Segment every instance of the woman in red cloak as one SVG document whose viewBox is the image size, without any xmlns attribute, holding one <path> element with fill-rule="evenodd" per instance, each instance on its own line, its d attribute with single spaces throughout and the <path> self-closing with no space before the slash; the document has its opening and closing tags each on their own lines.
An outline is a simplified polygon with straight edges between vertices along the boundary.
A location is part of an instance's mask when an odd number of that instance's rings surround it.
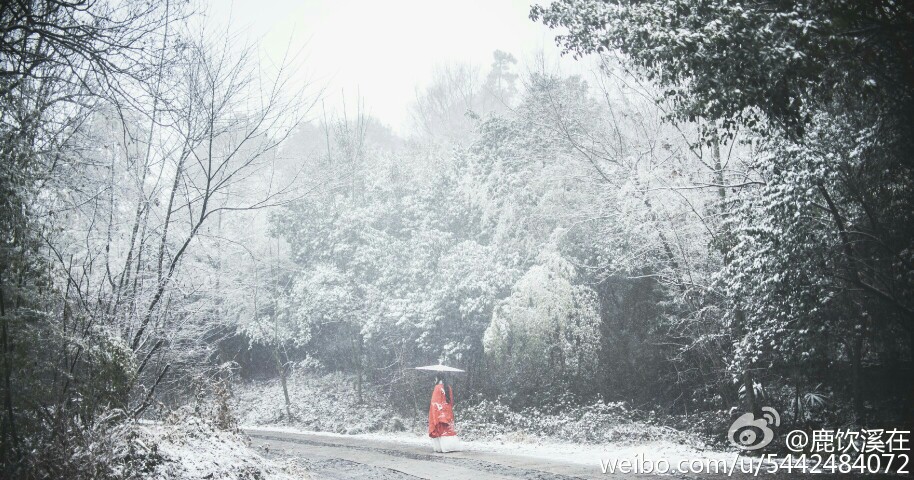
<svg viewBox="0 0 914 480">
<path fill-rule="evenodd" d="M 455 451 L 459 449 L 459 445 L 454 428 L 453 406 L 454 402 L 453 390 L 447 382 L 446 377 L 442 374 L 437 374 L 435 381 L 429 411 L 429 435 L 432 439 L 436 452 L 443 452 Z"/>
</svg>

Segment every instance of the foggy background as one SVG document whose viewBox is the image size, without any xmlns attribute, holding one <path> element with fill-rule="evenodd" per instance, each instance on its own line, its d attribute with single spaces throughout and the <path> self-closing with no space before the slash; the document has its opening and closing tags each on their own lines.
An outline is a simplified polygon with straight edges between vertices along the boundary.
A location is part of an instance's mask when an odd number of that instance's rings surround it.
<svg viewBox="0 0 914 480">
<path fill-rule="evenodd" d="M 765 7 L 737 2 L 641 2 L 569 0 L 535 6 L 524 2 L 133 2 L 31 0 L 0 6 L 4 34 L 0 46 L 0 222 L 2 459 L 9 477 L 138 478 L 156 471 L 167 478 L 195 478 L 186 465 L 205 471 L 273 472 L 274 466 L 246 443 L 244 427 L 277 426 L 342 434 L 424 435 L 431 379 L 413 367 L 441 362 L 467 371 L 454 377 L 458 431 L 467 441 L 556 442 L 566 445 L 646 445 L 659 440 L 692 453 L 745 447 L 728 427 L 741 415 L 775 408 L 785 429 L 892 428 L 910 425 L 914 295 L 911 175 L 911 8 L 889 2 L 861 5 L 802 2 Z M 764 451 L 784 452 L 780 439 Z M 193 450 L 201 437 L 208 453 Z"/>
</svg>

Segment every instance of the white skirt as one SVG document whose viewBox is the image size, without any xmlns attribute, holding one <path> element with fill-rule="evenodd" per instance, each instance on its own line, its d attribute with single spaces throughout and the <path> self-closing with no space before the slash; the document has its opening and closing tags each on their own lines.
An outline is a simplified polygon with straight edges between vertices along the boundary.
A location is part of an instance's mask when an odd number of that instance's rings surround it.
<svg viewBox="0 0 914 480">
<path fill-rule="evenodd" d="M 460 442 L 457 436 L 444 436 L 436 438 L 432 438 L 433 447 L 435 452 L 443 453 L 460 451 Z"/>
</svg>

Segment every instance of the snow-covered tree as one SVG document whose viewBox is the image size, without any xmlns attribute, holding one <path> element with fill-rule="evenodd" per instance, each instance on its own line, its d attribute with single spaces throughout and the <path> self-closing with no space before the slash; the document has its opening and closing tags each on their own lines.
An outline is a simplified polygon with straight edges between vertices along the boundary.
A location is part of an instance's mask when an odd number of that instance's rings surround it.
<svg viewBox="0 0 914 480">
<path fill-rule="evenodd" d="M 600 318 L 597 295 L 590 287 L 577 283 L 578 276 L 574 266 L 552 247 L 541 252 L 536 264 L 529 268 L 512 287 L 510 295 L 497 304 L 483 338 L 486 353 L 492 357 L 499 376 L 505 379 L 505 384 L 522 390 L 515 392 L 522 397 L 535 396 L 537 392 L 556 393 L 592 377 L 597 367 L 597 353 L 600 342 Z"/>
</svg>

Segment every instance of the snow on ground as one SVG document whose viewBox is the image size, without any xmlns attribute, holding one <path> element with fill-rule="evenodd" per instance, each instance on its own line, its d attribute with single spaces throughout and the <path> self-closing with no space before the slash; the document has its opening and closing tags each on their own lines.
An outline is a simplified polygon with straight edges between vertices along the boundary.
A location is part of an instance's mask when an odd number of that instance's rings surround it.
<svg viewBox="0 0 914 480">
<path fill-rule="evenodd" d="M 496 401 L 485 401 L 473 404 L 460 403 L 454 408 L 463 438 L 472 440 L 532 444 L 547 442 L 578 444 L 629 446 L 660 443 L 684 446 L 696 451 L 710 450 L 701 436 L 664 425 L 654 414 L 631 409 L 620 403 L 607 403 L 597 400 L 591 405 L 566 404 L 547 411 L 532 408 L 519 413 Z M 425 409 L 420 407 L 417 413 L 401 414 L 377 401 L 355 404 L 350 379 L 340 374 L 318 375 L 301 373 L 289 379 L 292 419 L 288 418 L 281 386 L 278 380 L 250 382 L 234 386 L 233 412 L 240 424 L 254 426 L 288 426 L 303 430 L 349 434 L 410 432 L 418 435 L 424 433 L 426 426 Z"/>
<path fill-rule="evenodd" d="M 417 420 L 399 415 L 382 406 L 372 403 L 358 405 L 354 403 L 351 379 L 340 374 L 318 375 L 300 374 L 289 380 L 289 389 L 293 419 L 288 420 L 281 386 L 278 380 L 252 382 L 235 386 L 234 397 L 232 402 L 234 414 L 240 424 L 249 425 L 289 425 L 308 430 L 351 434 L 375 432 L 395 432 L 409 430 L 418 431 L 420 426 Z"/>
<path fill-rule="evenodd" d="M 289 480 L 308 477 L 299 472 L 292 464 L 280 465 L 262 457 L 251 448 L 244 434 L 219 429 L 196 417 L 188 415 L 165 423 L 144 422 L 135 426 L 126 446 L 132 457 L 142 459 L 143 478 L 161 479 L 264 480 Z M 133 471 L 138 464 L 134 461 L 128 468 Z M 131 475 L 138 472 L 123 472 Z"/>
<path fill-rule="evenodd" d="M 485 402 L 470 406 L 457 404 L 457 427 L 466 451 L 475 451 L 528 456 L 591 465 L 599 461 L 648 459 L 673 463 L 696 460 L 734 461 L 737 452 L 710 448 L 699 436 L 661 425 L 648 413 L 635 411 L 617 403 L 597 403 L 587 406 L 569 407 L 558 414 L 537 411 L 515 412 L 496 402 Z M 300 374 L 289 380 L 293 419 L 289 421 L 279 380 L 236 384 L 233 405 L 239 424 L 250 428 L 292 433 L 307 433 L 379 440 L 431 448 L 425 433 L 425 418 L 416 418 L 412 415 L 399 416 L 390 409 L 378 404 L 354 404 L 350 379 L 338 374 L 325 375 Z"/>
<path fill-rule="evenodd" d="M 601 461 L 621 460 L 650 459 L 654 461 L 664 460 L 674 465 L 681 461 L 704 460 L 732 462 L 736 456 L 736 452 L 704 450 L 672 442 L 659 440 L 633 445 L 607 444 L 603 445 L 577 444 L 563 442 L 543 441 L 522 442 L 501 440 L 472 440 L 462 439 L 462 452 L 486 452 L 507 455 L 523 456 L 586 465 L 592 465 Z M 313 434 L 346 439 L 361 439 L 388 442 L 409 446 L 432 449 L 428 436 L 409 432 L 384 433 L 344 434 L 306 430 L 292 427 L 275 426 L 271 427 L 250 425 L 244 428 L 286 433 Z"/>
</svg>

